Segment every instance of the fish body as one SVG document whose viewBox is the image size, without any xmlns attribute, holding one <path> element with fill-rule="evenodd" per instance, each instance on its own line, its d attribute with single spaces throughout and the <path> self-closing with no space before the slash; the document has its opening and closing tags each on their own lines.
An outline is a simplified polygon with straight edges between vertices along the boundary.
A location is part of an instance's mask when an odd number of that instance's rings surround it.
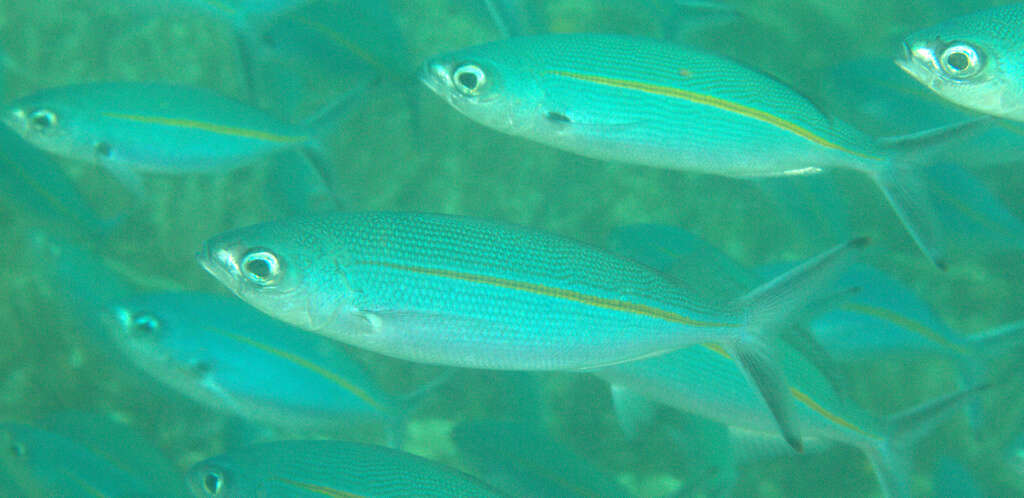
<svg viewBox="0 0 1024 498">
<path fill-rule="evenodd" d="M 879 420 L 847 402 L 833 390 L 827 378 L 799 354 L 787 347 L 779 350 L 788 384 L 786 390 L 794 407 L 793 417 L 807 440 L 822 439 L 850 444 L 862 450 L 870 460 L 886 496 L 909 496 L 909 471 L 905 454 L 911 442 L 948 417 L 968 393 L 961 391 L 910 410 L 889 420 Z M 622 386 L 674 408 L 697 414 L 734 427 L 762 433 L 772 432 L 773 419 L 760 402 L 755 402 L 756 396 L 726 353 L 712 346 L 695 346 L 661 356 L 595 370 L 594 374 L 616 385 Z"/>
<path fill-rule="evenodd" d="M 713 346 L 698 345 L 657 357 L 594 370 L 594 374 L 614 384 L 620 385 L 681 410 L 697 414 L 729 425 L 759 432 L 772 432 L 773 420 L 760 403 L 749 403 L 751 394 L 756 396 L 756 391 L 750 391 L 741 371 L 735 368 L 728 354 Z M 801 355 L 790 349 L 782 348 L 780 355 L 788 384 L 787 389 L 797 410 L 797 418 L 805 436 L 837 440 L 860 446 L 870 445 L 882 438 L 881 427 L 863 413 L 849 409 L 824 376 Z"/>
<path fill-rule="evenodd" d="M 187 481 L 196 497 L 290 497 L 355 496 L 492 497 L 500 494 L 470 476 L 420 457 L 382 447 L 337 441 L 282 441 L 256 445 L 211 458 L 195 465 L 187 474 Z"/>
<path fill-rule="evenodd" d="M 142 294 L 119 300 L 108 308 L 114 330 L 110 331 L 117 346 L 137 367 L 181 393 L 214 408 L 223 409 L 247 419 L 283 426 L 326 429 L 389 428 L 398 417 L 398 403 L 381 390 L 359 364 L 335 343 L 271 319 L 234 299 L 196 292 Z"/>
<path fill-rule="evenodd" d="M 311 131 L 285 123 L 249 106 L 201 88 L 159 83 L 87 83 L 44 90 L 13 102 L 4 115 L 4 122 L 27 141 L 42 149 L 63 157 L 102 165 L 111 169 L 172 174 L 221 171 L 274 152 L 309 144 L 313 139 Z"/>
<path fill-rule="evenodd" d="M 718 310 L 693 302 L 678 285 L 641 266 L 592 247 L 568 239 L 515 226 L 463 217 L 409 213 L 359 213 L 300 218 L 239 229 L 209 241 L 199 256 L 205 268 L 252 305 L 277 318 L 357 346 L 414 361 L 480 368 L 531 370 L 581 369 L 674 349 L 686 343 L 733 335 L 743 327 L 742 315 L 724 308 Z M 244 262 L 266 256 L 271 255 L 282 272 L 273 285 L 259 286 L 248 272 L 261 269 L 259 260 L 252 269 Z"/>
<path fill-rule="evenodd" d="M 865 172 L 880 187 L 917 245 L 934 264 L 943 267 L 942 226 L 932 211 L 928 195 L 909 163 L 876 145 L 874 140 L 820 111 L 815 104 L 779 80 L 725 58 L 655 40 L 616 35 L 568 34 L 511 38 L 433 57 L 422 65 L 420 80 L 460 112 L 490 128 L 595 159 L 620 161 L 639 165 L 736 177 L 762 177 L 816 173 L 832 166 Z"/>
<path fill-rule="evenodd" d="M 1017 3 L 992 8 L 949 20 L 934 26 L 915 32 L 905 37 L 903 54 L 895 62 L 912 77 L 945 99 L 972 110 L 1016 121 L 1024 121 L 1024 56 L 1020 55 L 1024 42 L 1024 4 Z"/>
<path fill-rule="evenodd" d="M 805 98 L 773 78 L 723 58 L 654 40 L 614 35 L 579 34 L 530 36 L 503 40 L 431 58 L 424 65 L 420 76 L 426 85 L 469 118 L 495 129 L 592 158 L 737 177 L 753 177 L 808 173 L 833 165 L 848 165 L 863 169 L 883 160 L 865 137 L 832 121 Z"/>
</svg>

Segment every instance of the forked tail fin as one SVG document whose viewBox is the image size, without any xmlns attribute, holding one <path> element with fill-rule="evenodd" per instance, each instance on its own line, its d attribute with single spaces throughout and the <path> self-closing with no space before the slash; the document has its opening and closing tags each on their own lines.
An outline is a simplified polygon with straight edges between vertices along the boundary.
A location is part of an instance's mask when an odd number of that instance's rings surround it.
<svg viewBox="0 0 1024 498">
<path fill-rule="evenodd" d="M 760 286 L 735 301 L 734 306 L 747 312 L 748 324 L 743 333 L 730 343 L 724 345 L 732 357 L 736 359 L 749 382 L 755 385 L 778 424 L 783 437 L 794 449 L 801 451 L 802 444 L 793 414 L 788 386 L 770 345 L 771 336 L 786 324 L 805 307 L 818 301 L 818 297 L 827 292 L 842 271 L 849 263 L 849 250 L 864 247 L 868 242 L 868 238 L 858 238 L 832 248 Z"/>
</svg>

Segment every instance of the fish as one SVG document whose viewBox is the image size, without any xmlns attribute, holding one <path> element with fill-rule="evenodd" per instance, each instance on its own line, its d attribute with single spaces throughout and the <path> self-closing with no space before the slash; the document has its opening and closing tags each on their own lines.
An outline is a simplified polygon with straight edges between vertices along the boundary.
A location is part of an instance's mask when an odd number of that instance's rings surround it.
<svg viewBox="0 0 1024 498">
<path fill-rule="evenodd" d="M 894 62 L 913 78 L 943 98 L 960 106 L 985 114 L 1016 121 L 1024 121 L 1024 75 L 1019 47 L 1024 40 L 1024 32 L 1020 27 L 1024 21 L 1024 4 L 1016 3 L 983 10 L 949 20 L 907 35 L 903 41 L 903 52 Z"/>
<path fill-rule="evenodd" d="M 361 496 L 497 497 L 502 495 L 469 475 L 418 456 L 382 447 L 348 442 L 319 440 L 267 442 L 200 461 L 187 472 L 186 479 L 195 496 L 220 498 L 265 496 L 284 497 Z"/>
<path fill-rule="evenodd" d="M 24 424 L 10 422 L 0 424 L 0 443 L 6 451 L 0 452 L 0 463 L 27 496 L 126 496 L 139 497 L 184 496 L 184 488 L 179 495 L 171 485 L 165 488 L 155 486 L 148 479 L 147 469 L 122 466 L 123 462 L 116 458 L 96 452 L 89 447 L 57 433 Z M 109 437 L 116 438 L 118 433 L 110 433 Z"/>
<path fill-rule="evenodd" d="M 779 341 L 776 345 L 788 383 L 785 389 L 795 407 L 794 416 L 806 437 L 827 439 L 852 445 L 863 451 L 872 465 L 885 496 L 910 496 L 908 452 L 911 444 L 949 417 L 974 391 L 960 390 L 881 420 L 854 406 L 833 389 L 823 374 L 794 350 Z M 592 373 L 612 384 L 623 387 L 673 408 L 697 414 L 728 425 L 763 433 L 774 432 L 772 420 L 726 352 L 713 345 L 699 345 L 652 358 L 599 369 Z"/>
<path fill-rule="evenodd" d="M 659 41 L 619 35 L 585 34 L 559 34 L 512 38 L 430 57 L 421 65 L 420 78 L 426 86 L 462 114 L 487 127 L 590 158 L 653 167 L 741 178 L 813 174 L 831 167 L 852 169 L 867 175 L 879 186 L 917 246 L 936 266 L 945 267 L 941 243 L 942 225 L 930 208 L 930 200 L 907 153 L 896 151 L 821 111 L 816 104 L 774 78 L 725 58 Z"/>
<path fill-rule="evenodd" d="M 659 354 L 711 340 L 733 353 L 779 419 L 780 429 L 794 446 L 800 446 L 795 428 L 789 424 L 786 405 L 775 404 L 782 381 L 773 360 L 765 354 L 765 332 L 808 299 L 844 265 L 852 249 L 863 247 L 867 239 L 856 239 L 826 251 L 785 276 L 773 280 L 730 303 L 700 303 L 685 288 L 654 271 L 606 251 L 559 236 L 514 225 L 468 217 L 420 213 L 367 212 L 363 213 L 335 213 L 276 221 L 232 230 L 205 241 L 196 259 L 213 276 L 249 304 L 282 321 L 360 348 L 410 361 L 459 367 L 510 370 L 582 370 Z"/>
<path fill-rule="evenodd" d="M 233 298 L 198 292 L 158 292 L 131 295 L 108 306 L 105 315 L 113 341 L 126 358 L 139 369 L 180 393 L 207 406 L 239 416 L 248 421 L 295 429 L 314 429 L 345 434 L 358 434 L 362 431 L 385 429 L 394 445 L 400 442 L 407 410 L 420 396 L 404 399 L 385 393 L 359 363 L 337 343 L 276 321 Z"/>
<path fill-rule="evenodd" d="M 474 420 L 462 422 L 452 429 L 452 439 L 460 453 L 485 480 L 509 496 L 556 497 L 574 496 L 597 497 L 625 497 L 631 494 L 612 478 L 594 467 L 584 459 L 531 423 L 496 420 Z"/>
<path fill-rule="evenodd" d="M 136 194 L 143 192 L 139 173 L 181 174 L 220 173 L 276 153 L 300 150 L 316 158 L 325 158 L 320 137 L 351 112 L 363 88 L 355 88 L 306 123 L 298 125 L 289 124 L 240 102 L 199 87 L 160 83 L 109 82 L 105 83 L 86 83 L 46 89 L 14 101 L 3 112 L 3 122 L 26 141 L 41 149 L 65 158 L 96 164 L 105 168 Z M 320 172 L 326 179 L 325 167 L 321 160 Z"/>
</svg>

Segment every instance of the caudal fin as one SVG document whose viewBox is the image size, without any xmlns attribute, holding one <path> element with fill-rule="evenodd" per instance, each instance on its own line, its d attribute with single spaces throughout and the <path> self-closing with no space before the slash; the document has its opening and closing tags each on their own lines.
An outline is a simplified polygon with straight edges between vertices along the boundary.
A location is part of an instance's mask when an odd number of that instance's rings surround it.
<svg viewBox="0 0 1024 498">
<path fill-rule="evenodd" d="M 734 304 L 739 309 L 747 310 L 748 322 L 745 332 L 725 347 L 740 366 L 746 378 L 757 388 L 776 421 L 784 439 L 797 451 L 801 451 L 802 444 L 792 411 L 789 389 L 769 342 L 772 335 L 786 324 L 806 306 L 817 301 L 817 297 L 828 291 L 828 287 L 835 282 L 841 270 L 848 265 L 850 249 L 861 248 L 869 242 L 867 238 L 859 238 L 832 248 L 760 286 L 738 299 Z"/>
</svg>

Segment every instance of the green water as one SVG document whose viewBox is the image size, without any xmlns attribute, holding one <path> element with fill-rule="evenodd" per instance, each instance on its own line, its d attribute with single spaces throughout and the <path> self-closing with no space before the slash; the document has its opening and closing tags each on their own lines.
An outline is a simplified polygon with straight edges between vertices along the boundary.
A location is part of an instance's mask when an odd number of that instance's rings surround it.
<svg viewBox="0 0 1024 498">
<path fill-rule="evenodd" d="M 611 228 L 639 222 L 684 226 L 746 264 L 805 258 L 824 248 L 748 182 L 589 160 L 489 130 L 466 119 L 422 87 L 383 86 L 367 95 L 365 105 L 328 140 L 331 154 L 337 161 L 333 187 L 348 209 L 405 210 L 463 214 L 518 223 L 601 245 Z M 141 429 L 182 469 L 226 449 L 234 420 L 189 401 L 143 377 L 112 351 L 100 350 L 69 313 L 54 287 L 36 268 L 40 256 L 26 249 L 39 223 L 16 205 L 0 198 L 0 262 L 5 270 L 0 291 L 0 420 L 27 421 L 62 409 L 108 413 Z M 94 0 L 1 0 L 0 41 L 12 63 L 4 72 L 4 101 L 52 86 L 97 80 L 166 81 L 206 87 L 240 99 L 248 98 L 230 28 L 209 18 L 148 16 Z M 261 195 L 272 176 L 260 163 L 219 176 L 146 177 L 147 196 L 134 210 L 131 197 L 108 174 L 91 165 L 59 159 L 80 190 L 107 216 L 127 216 L 95 250 L 135 283 L 147 287 L 226 292 L 193 259 L 200 242 L 224 230 L 281 216 Z M 983 2 L 741 1 L 743 17 L 697 34 L 695 44 L 774 74 L 813 99 L 825 100 L 823 76 L 836 63 L 867 56 L 892 57 L 901 34 L 991 4 Z M 1020 252 L 992 256 L 978 254 L 955 260 L 944 273 L 932 268 L 917 250 L 874 186 L 859 174 L 835 174 L 854 233 L 871 236 L 875 243 L 862 259 L 890 273 L 919 293 L 956 332 L 981 330 L 1024 317 L 1024 268 Z M 665 442 L 650 437 L 629 443 L 618 429 L 604 382 L 569 372 L 542 375 L 543 419 L 553 435 L 640 495 L 664 494 L 699 477 L 678 471 Z M 915 494 L 932 495 L 931 469 L 947 454 L 963 461 L 992 496 L 1022 495 L 1024 482 L 1011 468 L 1003 448 L 1018 434 L 1024 414 L 1018 378 L 1011 376 L 986 394 L 986 410 L 994 415 L 976 440 L 960 415 L 916 446 L 913 480 Z M 840 446 L 818 454 L 784 457 L 740 467 L 736 496 L 870 496 L 879 492 L 869 464 L 856 449 Z M 467 370 L 429 399 L 410 424 L 406 450 L 462 467 L 446 432 L 459 420 L 502 416 L 505 404 L 494 373 Z M 873 412 L 887 414 L 956 389 L 953 367 L 946 362 L 911 359 L 844 366 L 852 382 L 850 397 Z M 455 0 L 394 0 L 390 5 L 415 63 L 433 54 L 498 38 L 489 21 Z M 664 26 L 656 11 L 613 0 L 555 0 L 537 3 L 554 32 L 614 32 L 661 38 Z M 353 81 L 313 71 L 312 82 L 292 111 L 263 100 L 260 106 L 297 121 L 346 89 Z M 971 170 L 1018 216 L 1024 216 L 1024 174 L 1014 165 Z M 407 390 L 434 376 L 438 369 L 360 353 L 388 389 Z M 382 75 L 387 81 L 413 74 L 412 65 Z M 1016 366 L 1019 354 L 998 359 L 1001 365 Z"/>
</svg>

